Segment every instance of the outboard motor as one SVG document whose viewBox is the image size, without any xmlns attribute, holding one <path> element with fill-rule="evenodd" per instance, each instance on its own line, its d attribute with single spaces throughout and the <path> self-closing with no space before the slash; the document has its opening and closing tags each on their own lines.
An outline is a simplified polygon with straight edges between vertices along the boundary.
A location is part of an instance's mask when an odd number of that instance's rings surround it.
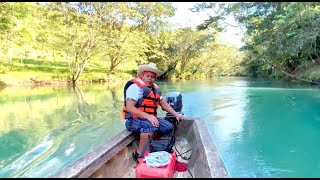
<svg viewBox="0 0 320 180">
<path fill-rule="evenodd" d="M 177 113 L 182 114 L 183 114 L 182 109 L 183 106 L 182 101 L 182 96 L 180 92 L 168 92 L 166 96 L 166 101 Z M 165 119 L 172 123 L 175 127 L 176 129 L 177 123 L 178 121 L 176 119 L 172 114 L 168 113 L 166 113 Z"/>
</svg>

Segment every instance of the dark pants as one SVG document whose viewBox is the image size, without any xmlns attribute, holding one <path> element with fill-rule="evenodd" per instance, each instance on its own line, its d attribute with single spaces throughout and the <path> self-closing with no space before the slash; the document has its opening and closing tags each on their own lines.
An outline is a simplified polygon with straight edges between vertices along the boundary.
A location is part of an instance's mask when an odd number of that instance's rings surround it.
<svg viewBox="0 0 320 180">
<path fill-rule="evenodd" d="M 161 118 L 158 118 L 159 123 L 159 127 L 154 127 L 150 121 L 149 120 L 140 118 L 141 119 L 127 119 L 125 123 L 126 129 L 135 133 L 148 133 L 153 132 L 157 133 L 161 135 L 166 135 L 172 132 L 173 130 L 173 125 L 168 121 Z"/>
</svg>

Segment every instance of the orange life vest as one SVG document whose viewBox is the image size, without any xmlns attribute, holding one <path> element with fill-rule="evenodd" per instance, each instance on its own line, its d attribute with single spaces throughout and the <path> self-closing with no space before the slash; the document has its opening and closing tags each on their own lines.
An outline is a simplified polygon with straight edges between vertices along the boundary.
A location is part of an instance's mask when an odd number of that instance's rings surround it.
<svg viewBox="0 0 320 180">
<path fill-rule="evenodd" d="M 157 109 L 159 105 L 160 100 L 161 92 L 158 86 L 154 83 L 152 88 L 147 87 L 146 85 L 141 78 L 137 78 L 130 80 L 125 84 L 124 91 L 124 105 L 122 109 L 122 119 L 138 118 L 138 117 L 126 111 L 126 91 L 130 85 L 135 84 L 139 86 L 139 87 L 143 89 L 143 97 L 139 98 L 135 105 L 136 108 L 140 111 L 157 116 Z"/>
</svg>

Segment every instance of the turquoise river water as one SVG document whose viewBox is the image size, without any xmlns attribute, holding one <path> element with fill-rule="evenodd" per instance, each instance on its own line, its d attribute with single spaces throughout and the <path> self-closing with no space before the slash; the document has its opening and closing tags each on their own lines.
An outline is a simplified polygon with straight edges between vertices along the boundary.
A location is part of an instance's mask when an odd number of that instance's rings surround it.
<svg viewBox="0 0 320 180">
<path fill-rule="evenodd" d="M 207 126 L 220 152 L 231 177 L 320 177 L 320 141 L 316 141 L 320 134 L 320 88 L 271 80 L 263 80 L 239 78 L 216 78 L 211 80 L 173 82 L 159 82 L 164 98 L 167 92 L 177 91 L 182 93 L 184 114 L 188 117 L 199 117 Z M 103 144 L 124 129 L 124 121 L 120 119 L 120 111 L 123 104 L 123 91 L 122 86 L 93 85 L 79 88 L 74 90 L 67 88 L 7 88 L 0 91 L 0 177 L 48 177 L 75 161 L 82 156 Z M 165 115 L 163 111 L 159 110 L 160 115 Z"/>
</svg>

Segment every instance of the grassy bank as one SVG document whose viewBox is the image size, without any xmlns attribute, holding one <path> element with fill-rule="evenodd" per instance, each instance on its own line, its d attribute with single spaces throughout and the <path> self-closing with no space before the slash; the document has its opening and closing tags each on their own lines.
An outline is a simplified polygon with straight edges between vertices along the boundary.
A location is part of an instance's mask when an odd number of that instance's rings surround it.
<svg viewBox="0 0 320 180">
<path fill-rule="evenodd" d="M 0 87 L 11 86 L 64 86 L 68 84 L 68 64 L 65 62 L 53 62 L 48 60 L 20 59 L 12 59 L 11 65 L 7 62 L 0 62 Z M 117 72 L 113 74 L 107 74 L 103 67 L 94 64 L 90 64 L 84 71 L 78 80 L 78 84 L 99 83 L 110 83 L 126 81 L 127 80 L 135 75 L 133 70 L 129 69 Z"/>
<path fill-rule="evenodd" d="M 42 59 L 34 60 L 36 59 L 12 59 L 11 64 L 7 61 L 0 61 L 0 88 L 8 86 L 64 86 L 68 85 L 68 75 L 69 71 L 67 63 L 62 61 L 53 61 Z M 98 63 L 93 63 L 89 64 L 80 77 L 78 81 L 78 85 L 97 83 L 123 83 L 136 75 L 137 64 L 128 64 L 119 68 L 120 70 L 113 74 L 107 74 L 107 65 L 100 62 Z M 292 73 L 295 77 L 304 79 L 315 82 L 320 82 L 320 63 L 307 63 L 301 65 L 294 71 Z M 190 79 L 201 79 L 205 77 L 194 77 Z M 291 78 L 287 80 L 293 80 Z"/>
</svg>

